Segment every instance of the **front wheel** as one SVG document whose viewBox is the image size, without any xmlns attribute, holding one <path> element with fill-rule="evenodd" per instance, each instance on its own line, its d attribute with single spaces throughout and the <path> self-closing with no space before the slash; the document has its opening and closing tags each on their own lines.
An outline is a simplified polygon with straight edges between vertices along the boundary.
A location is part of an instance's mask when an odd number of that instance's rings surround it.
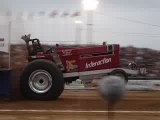
<svg viewBox="0 0 160 120">
<path fill-rule="evenodd" d="M 125 80 L 126 84 L 128 81 L 128 77 L 126 73 L 122 70 L 117 69 L 117 70 L 112 71 L 111 74 L 112 75 L 120 77 L 124 80 Z"/>
<path fill-rule="evenodd" d="M 27 98 L 39 100 L 46 100 L 57 99 L 63 91 L 64 89 L 64 81 L 62 72 L 60 70 L 53 62 L 45 60 L 35 60 L 27 65 L 24 69 L 21 75 L 20 81 L 21 89 L 22 92 L 24 96 L 28 97 Z"/>
</svg>

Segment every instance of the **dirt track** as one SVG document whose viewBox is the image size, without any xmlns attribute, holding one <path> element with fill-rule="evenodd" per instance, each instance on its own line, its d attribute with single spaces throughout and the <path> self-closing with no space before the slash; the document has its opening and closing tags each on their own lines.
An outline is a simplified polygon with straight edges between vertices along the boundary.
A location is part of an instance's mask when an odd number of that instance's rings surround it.
<svg viewBox="0 0 160 120">
<path fill-rule="evenodd" d="M 34 101 L 22 99 L 21 100 L 5 101 L 1 100 L 0 103 L 0 120 L 18 120 L 16 119 L 23 120 L 38 120 L 63 119 L 67 120 L 74 119 L 82 120 L 95 119 L 107 119 L 108 113 L 106 112 L 107 110 L 107 103 L 100 95 L 96 90 L 88 90 L 90 91 L 82 90 L 77 91 L 69 90 L 65 90 L 61 96 L 57 101 Z M 156 91 L 136 92 L 131 91 L 126 93 L 122 100 L 117 103 L 111 113 L 112 115 L 114 110 L 115 118 L 113 119 L 120 120 L 140 120 L 144 119 L 148 120 L 152 119 L 153 120 L 159 120 L 160 118 L 160 92 Z"/>
</svg>

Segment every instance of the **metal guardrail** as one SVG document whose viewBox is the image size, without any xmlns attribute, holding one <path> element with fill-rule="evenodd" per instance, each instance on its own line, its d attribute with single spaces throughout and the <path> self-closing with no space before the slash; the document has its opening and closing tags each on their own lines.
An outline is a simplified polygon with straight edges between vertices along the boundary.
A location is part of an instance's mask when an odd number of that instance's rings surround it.
<svg viewBox="0 0 160 120">
<path fill-rule="evenodd" d="M 129 80 L 127 86 L 126 85 L 126 90 L 131 91 L 160 91 L 160 80 Z M 88 86 L 90 85 L 86 86 L 86 85 L 84 86 L 81 84 L 78 85 L 78 83 L 76 86 L 72 84 L 73 85 L 67 85 L 65 86 L 65 90 L 94 90 L 98 89 L 98 86 L 94 86 L 94 87 L 92 86 Z"/>
<path fill-rule="evenodd" d="M 160 80 L 160 77 L 130 77 L 127 79 L 132 80 Z"/>
</svg>

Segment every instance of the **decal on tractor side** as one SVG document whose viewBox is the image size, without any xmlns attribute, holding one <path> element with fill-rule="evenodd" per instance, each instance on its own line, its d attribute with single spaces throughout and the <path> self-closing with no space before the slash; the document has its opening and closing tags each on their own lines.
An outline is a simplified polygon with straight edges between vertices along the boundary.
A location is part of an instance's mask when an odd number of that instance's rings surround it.
<svg viewBox="0 0 160 120">
<path fill-rule="evenodd" d="M 70 50 L 62 50 L 63 56 L 67 56 L 72 55 L 72 49 L 68 49 Z"/>
<path fill-rule="evenodd" d="M 67 67 L 66 65 L 67 72 L 74 71 L 76 68 L 77 70 L 77 65 L 75 65 L 76 61 L 74 60 L 66 60 L 66 63 Z"/>
<path fill-rule="evenodd" d="M 96 67 L 101 65 L 106 64 L 111 62 L 111 58 L 103 58 L 103 59 L 96 62 L 91 61 L 90 63 L 86 63 L 85 69 L 86 67 L 86 69 Z"/>
</svg>

